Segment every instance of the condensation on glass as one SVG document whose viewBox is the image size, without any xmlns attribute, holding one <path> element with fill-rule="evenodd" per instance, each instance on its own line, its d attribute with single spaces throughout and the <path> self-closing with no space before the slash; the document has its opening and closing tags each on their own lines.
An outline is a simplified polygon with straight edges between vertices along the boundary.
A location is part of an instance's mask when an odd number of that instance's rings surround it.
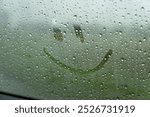
<svg viewBox="0 0 150 117">
<path fill-rule="evenodd" d="M 0 3 L 0 91 L 41 99 L 150 99 L 150 53 L 149 49 L 150 45 L 150 0 L 140 0 L 136 1 L 132 0 L 112 0 L 108 1 L 104 0 L 75 0 L 28 0 L 24 1 L 16 0 L 1 0 Z"/>
</svg>

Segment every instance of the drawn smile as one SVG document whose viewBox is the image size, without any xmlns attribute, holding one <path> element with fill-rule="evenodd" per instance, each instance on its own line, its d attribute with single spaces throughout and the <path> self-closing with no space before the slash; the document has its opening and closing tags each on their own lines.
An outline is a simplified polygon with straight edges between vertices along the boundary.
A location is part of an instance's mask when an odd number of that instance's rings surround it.
<svg viewBox="0 0 150 117">
<path fill-rule="evenodd" d="M 51 55 L 45 47 L 44 46 L 43 50 L 45 54 L 49 57 L 49 59 L 56 63 L 57 65 L 65 69 L 69 70 L 73 72 L 77 72 L 83 74 L 85 74 L 97 71 L 101 69 L 111 56 L 112 55 L 112 51 L 110 48 L 108 51 L 105 55 L 101 62 L 95 67 L 91 69 L 85 70 L 74 68 L 67 65 L 63 63 L 59 60 L 58 60 Z"/>
<path fill-rule="evenodd" d="M 108 51 L 103 58 L 102 61 L 100 61 L 98 65 L 91 69 L 85 70 L 79 69 L 72 67 L 69 66 L 63 63 L 59 60 L 58 60 L 50 54 L 46 48 L 44 46 L 43 50 L 45 54 L 49 57 L 49 59 L 56 63 L 56 64 L 62 68 L 69 70 L 73 72 L 77 72 L 83 74 L 85 74 L 97 71 L 101 69 L 111 56 L 113 51 L 110 49 Z M 75 24 L 73 25 L 75 33 L 77 38 L 79 38 L 82 43 L 83 43 L 85 38 L 84 38 L 81 27 L 79 26 L 81 25 Z M 59 41 L 63 41 L 63 35 L 60 29 L 56 27 L 54 29 L 53 27 L 54 39 L 55 39 Z"/>
</svg>

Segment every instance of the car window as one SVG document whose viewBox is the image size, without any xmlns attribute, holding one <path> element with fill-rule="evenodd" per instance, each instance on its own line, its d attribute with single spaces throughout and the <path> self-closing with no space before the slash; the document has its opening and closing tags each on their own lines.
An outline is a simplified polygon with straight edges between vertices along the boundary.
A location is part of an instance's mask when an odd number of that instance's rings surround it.
<svg viewBox="0 0 150 117">
<path fill-rule="evenodd" d="M 0 0 L 0 79 L 0 91 L 12 94 L 39 99 L 150 99 L 150 53 L 149 49 L 150 45 L 150 1 L 148 0 L 98 0 L 48 0 L 28 0 L 24 1 L 16 0 Z"/>
</svg>

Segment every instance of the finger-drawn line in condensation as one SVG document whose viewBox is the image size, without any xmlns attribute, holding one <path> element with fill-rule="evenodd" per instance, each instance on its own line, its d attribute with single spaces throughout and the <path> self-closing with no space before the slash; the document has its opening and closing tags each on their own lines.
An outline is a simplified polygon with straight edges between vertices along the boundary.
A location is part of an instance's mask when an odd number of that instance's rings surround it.
<svg viewBox="0 0 150 117">
<path fill-rule="evenodd" d="M 69 70 L 73 72 L 77 72 L 83 74 L 85 74 L 97 71 L 101 69 L 111 56 L 113 51 L 110 49 L 108 51 L 105 55 L 101 62 L 95 67 L 93 68 L 88 70 L 84 70 L 71 67 L 63 63 L 55 58 L 49 53 L 45 47 L 43 49 L 44 52 L 49 58 L 51 60 L 59 66 L 65 69 Z"/>
<path fill-rule="evenodd" d="M 59 41 L 63 41 L 64 38 L 62 33 L 60 29 L 55 27 L 53 28 L 54 38 Z"/>
<path fill-rule="evenodd" d="M 73 25 L 75 33 L 77 38 L 79 38 L 82 43 L 84 42 L 84 38 L 81 27 L 79 26 L 81 25 L 75 24 Z"/>
<path fill-rule="evenodd" d="M 75 33 L 77 38 L 80 39 L 81 42 L 83 43 L 85 39 L 84 38 L 82 30 L 80 25 L 76 24 L 73 25 Z M 54 39 L 58 40 L 59 41 L 63 41 L 64 39 L 62 31 L 57 27 L 54 27 L 53 30 Z"/>
</svg>

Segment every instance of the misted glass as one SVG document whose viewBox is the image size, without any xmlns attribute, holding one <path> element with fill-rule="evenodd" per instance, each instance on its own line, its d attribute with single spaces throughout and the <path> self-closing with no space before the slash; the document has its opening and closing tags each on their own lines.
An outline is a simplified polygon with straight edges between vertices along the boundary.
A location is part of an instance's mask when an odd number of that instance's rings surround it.
<svg viewBox="0 0 150 117">
<path fill-rule="evenodd" d="M 150 50 L 150 0 L 66 0 L 0 0 L 0 91 L 7 92 L 19 95 L 32 97 L 36 99 L 150 99 Z"/>
</svg>

